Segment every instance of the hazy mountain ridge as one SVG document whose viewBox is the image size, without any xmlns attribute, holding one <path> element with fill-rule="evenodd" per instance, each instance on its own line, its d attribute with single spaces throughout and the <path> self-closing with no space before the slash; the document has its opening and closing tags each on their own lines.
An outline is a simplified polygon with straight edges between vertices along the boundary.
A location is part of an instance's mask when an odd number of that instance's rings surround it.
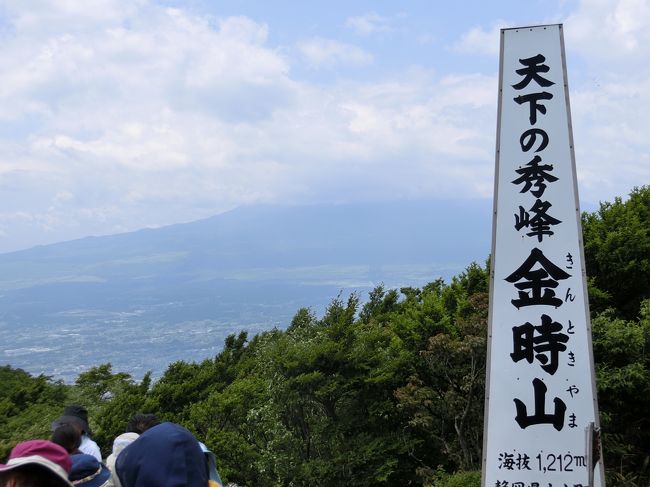
<svg viewBox="0 0 650 487">
<path fill-rule="evenodd" d="M 491 220 L 491 201 L 479 200 L 467 202 L 444 201 L 305 207 L 258 206 L 246 207 L 194 222 L 103 237 L 91 237 L 0 255 L 0 363 L 10 363 L 33 372 L 45 372 L 68 377 L 89 365 L 109 361 L 136 374 L 163 366 L 176 359 L 200 359 L 219 350 L 225 335 L 243 328 L 257 331 L 286 325 L 298 308 L 308 305 L 318 312 L 341 290 L 365 292 L 383 281 L 387 286 L 420 285 L 439 277 L 450 278 L 473 260 L 482 261 L 488 255 Z M 72 357 L 64 354 L 70 344 L 78 351 Z M 150 361 L 141 353 L 155 347 Z M 200 339 L 191 333 L 200 329 Z"/>
</svg>

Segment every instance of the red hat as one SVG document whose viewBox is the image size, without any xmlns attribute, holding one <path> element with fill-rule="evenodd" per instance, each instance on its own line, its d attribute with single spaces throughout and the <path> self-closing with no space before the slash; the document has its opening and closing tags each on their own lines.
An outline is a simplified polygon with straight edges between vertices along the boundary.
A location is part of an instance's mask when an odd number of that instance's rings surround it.
<svg viewBox="0 0 650 487">
<path fill-rule="evenodd" d="M 14 447 L 10 454 L 7 464 L 0 464 L 0 472 L 8 471 L 22 467 L 31 466 L 45 470 L 52 474 L 52 478 L 58 480 L 62 486 L 73 486 L 68 480 L 68 475 L 71 468 L 71 460 L 67 452 L 63 447 L 46 440 L 31 440 L 20 443 Z"/>
</svg>

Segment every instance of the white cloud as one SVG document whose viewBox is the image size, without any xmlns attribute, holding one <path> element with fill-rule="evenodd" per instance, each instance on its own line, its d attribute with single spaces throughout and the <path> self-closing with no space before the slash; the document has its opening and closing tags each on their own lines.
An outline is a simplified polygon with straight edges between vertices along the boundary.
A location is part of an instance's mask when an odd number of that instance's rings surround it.
<svg viewBox="0 0 650 487">
<path fill-rule="evenodd" d="M 493 56 L 499 54 L 500 36 L 500 30 L 508 25 L 505 21 L 497 21 L 488 29 L 478 26 L 472 28 L 463 34 L 460 40 L 452 48 L 455 52 L 474 53 Z"/>
<path fill-rule="evenodd" d="M 381 16 L 374 12 L 370 12 L 360 16 L 354 16 L 346 18 L 345 26 L 351 29 L 358 34 L 363 35 L 367 35 L 380 32 L 389 32 L 392 30 L 391 23 L 391 19 L 386 17 Z"/>
<path fill-rule="evenodd" d="M 586 66 L 575 83 L 571 83 L 573 116 L 578 166 L 582 168 L 581 183 L 586 193 L 594 199 L 610 200 L 615 196 L 621 196 L 635 185 L 650 183 L 650 140 L 646 137 L 650 123 L 650 65 L 645 60 L 650 59 L 650 4 L 644 0 L 582 0 L 575 11 L 566 19 L 564 30 L 568 56 L 570 78 L 572 73 L 571 60 L 578 60 Z"/>
<path fill-rule="evenodd" d="M 270 43 L 269 26 L 245 17 L 211 18 L 142 1 L 9 3 L 9 27 L 0 39 L 0 125 L 0 195 L 3 205 L 0 221 L 0 250 L 93 234 L 104 234 L 197 219 L 246 203 L 272 202 L 297 203 L 445 196 L 470 197 L 492 195 L 497 86 L 494 74 L 437 74 L 422 68 L 403 69 L 390 78 L 353 82 L 339 76 L 337 82 L 310 83 L 294 77 L 290 59 Z M 565 30 L 571 54 L 598 67 L 598 82 L 571 85 L 573 114 L 582 196 L 601 195 L 604 187 L 614 194 L 650 180 L 646 134 L 650 121 L 650 68 L 634 60 L 646 56 L 647 35 L 630 20 L 618 21 L 626 38 L 627 67 L 612 57 L 612 70 L 585 39 L 604 25 L 597 17 L 625 19 L 625 1 L 607 10 L 602 4 L 592 16 L 585 2 L 567 22 Z M 299 44 L 300 51 L 311 67 L 365 66 L 374 59 L 358 47 L 317 37 Z M 468 49 L 499 42 L 481 42 L 479 33 L 462 44 Z M 572 24 L 587 26 L 576 40 L 568 41 Z M 484 35 L 499 32 L 496 25 Z"/>
<path fill-rule="evenodd" d="M 639 80 L 636 76 L 626 80 L 615 78 L 602 80 L 596 84 L 588 81 L 572 91 L 572 107 L 577 159 L 582 186 L 591 200 L 610 200 L 615 196 L 622 196 L 634 186 L 650 183 L 650 140 L 646 137 L 650 123 L 650 76 Z"/>
<path fill-rule="evenodd" d="M 363 66 L 371 63 L 373 58 L 371 54 L 356 46 L 330 39 L 318 38 L 313 38 L 305 41 L 298 44 L 298 49 L 310 65 L 318 67 L 331 67 L 339 65 L 358 66 Z"/>
<path fill-rule="evenodd" d="M 636 68 L 644 69 L 649 64 L 643 61 L 650 55 L 650 3 L 645 0 L 581 0 L 576 10 L 565 20 L 565 32 L 567 45 L 571 45 L 573 49 L 577 50 L 591 62 L 597 64 L 614 62 L 619 63 L 635 63 Z"/>
<path fill-rule="evenodd" d="M 635 185 L 650 183 L 650 141 L 647 137 L 650 116 L 650 64 L 644 61 L 650 58 L 650 3 L 644 0 L 580 0 L 566 18 L 552 20 L 563 23 L 567 58 L 578 175 L 581 197 L 587 201 L 609 200 L 625 194 Z M 488 28 L 475 27 L 466 32 L 453 47 L 456 52 L 498 55 L 498 37 L 500 28 L 507 25 L 505 21 L 497 21 Z"/>
</svg>

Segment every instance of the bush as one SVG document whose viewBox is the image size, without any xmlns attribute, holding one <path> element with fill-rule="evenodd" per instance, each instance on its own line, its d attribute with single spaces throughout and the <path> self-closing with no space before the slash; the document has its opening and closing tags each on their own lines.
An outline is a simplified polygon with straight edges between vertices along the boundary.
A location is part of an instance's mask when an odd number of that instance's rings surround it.
<svg viewBox="0 0 650 487">
<path fill-rule="evenodd" d="M 458 472 L 451 474 L 446 473 L 443 468 L 439 466 L 435 472 L 429 471 L 428 475 L 424 475 L 424 477 L 429 477 L 424 479 L 423 485 L 430 487 L 480 487 L 481 483 L 481 471 L 468 471 Z"/>
<path fill-rule="evenodd" d="M 450 475 L 444 480 L 440 484 L 436 484 L 436 487 L 480 487 L 481 481 L 481 471 L 471 471 L 469 472 L 461 472 Z"/>
</svg>

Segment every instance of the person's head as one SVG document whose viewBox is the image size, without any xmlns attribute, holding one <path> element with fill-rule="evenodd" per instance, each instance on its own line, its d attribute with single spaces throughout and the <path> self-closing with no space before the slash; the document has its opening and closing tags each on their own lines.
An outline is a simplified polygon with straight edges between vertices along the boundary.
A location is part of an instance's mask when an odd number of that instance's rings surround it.
<svg viewBox="0 0 650 487">
<path fill-rule="evenodd" d="M 120 435 L 114 439 L 113 444 L 112 454 L 117 457 L 121 451 L 129 445 L 139 437 L 139 434 L 134 432 L 128 432 Z"/>
<path fill-rule="evenodd" d="M 55 487 L 68 484 L 60 484 L 58 480 L 52 480 L 50 473 L 36 468 L 28 467 L 21 468 L 18 468 L 8 472 L 0 472 L 0 486 L 5 487 Z"/>
<path fill-rule="evenodd" d="M 74 416 L 65 416 L 65 415 L 56 419 L 51 425 L 51 429 L 52 433 L 63 426 L 67 426 L 74 429 L 76 431 L 80 438 L 84 435 L 85 430 L 84 429 L 85 425 L 80 419 Z"/>
<path fill-rule="evenodd" d="M 53 432 L 62 425 L 70 425 L 79 431 L 80 436 L 86 435 L 90 437 L 92 434 L 88 421 L 88 415 L 87 411 L 83 406 L 77 405 L 70 405 L 65 407 L 63 415 L 58 418 L 52 423 L 51 428 Z"/>
<path fill-rule="evenodd" d="M 92 455 L 84 454 L 76 454 L 71 456 L 72 466 L 69 476 L 70 481 L 77 487 L 81 486 L 88 487 L 105 487 L 112 485 L 111 478 L 111 473 L 109 469 Z"/>
<path fill-rule="evenodd" d="M 122 487 L 131 487 L 146 485 L 161 487 L 169 487 L 181 485 L 188 487 L 207 487 L 208 479 L 205 458 L 197 440 L 188 430 L 176 424 L 170 423 L 162 423 L 147 430 L 135 441 L 124 449 L 116 459 L 116 471 Z"/>
<path fill-rule="evenodd" d="M 62 424 L 54 430 L 51 439 L 52 442 L 61 446 L 70 454 L 71 454 L 77 451 L 81 443 L 81 433 L 79 428 L 72 424 Z"/>
<path fill-rule="evenodd" d="M 46 440 L 32 440 L 17 444 L 10 454 L 8 462 L 4 465 L 0 464 L 0 484 L 4 487 L 73 487 L 67 479 L 71 468 L 71 460 L 66 450 L 61 446 Z"/>
<path fill-rule="evenodd" d="M 89 425 L 88 418 L 88 413 L 86 408 L 80 405 L 69 405 L 64 408 L 63 417 L 72 417 L 77 418 L 78 422 L 81 426 L 84 434 L 88 436 L 92 436 L 92 432 Z"/>
<path fill-rule="evenodd" d="M 127 425 L 126 432 L 131 432 L 139 434 L 143 433 L 154 426 L 160 424 L 160 421 L 155 414 L 136 413 L 131 419 Z"/>
<path fill-rule="evenodd" d="M 115 438 L 113 444 L 113 448 L 111 454 L 107 457 L 106 461 L 106 465 L 112 473 L 114 479 L 117 478 L 116 470 L 115 465 L 117 458 L 122 451 L 139 437 L 138 433 L 131 432 L 127 432 L 122 434 Z"/>
</svg>

